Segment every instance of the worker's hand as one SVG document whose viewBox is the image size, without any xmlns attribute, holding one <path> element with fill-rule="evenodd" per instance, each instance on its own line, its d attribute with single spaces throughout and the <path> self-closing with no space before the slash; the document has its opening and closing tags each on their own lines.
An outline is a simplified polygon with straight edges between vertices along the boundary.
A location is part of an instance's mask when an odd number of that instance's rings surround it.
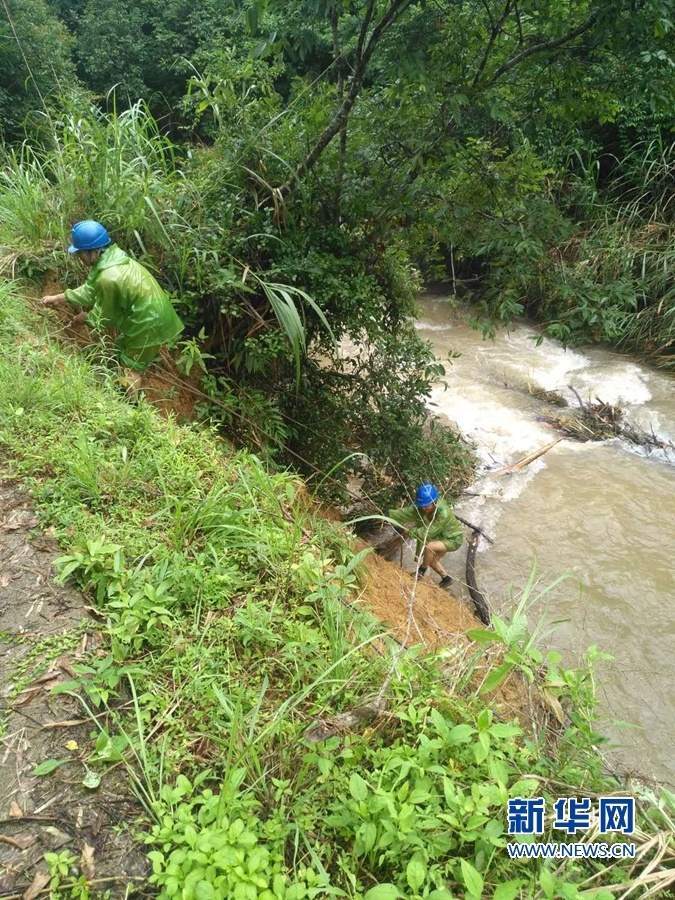
<svg viewBox="0 0 675 900">
<path fill-rule="evenodd" d="M 70 323 L 72 325 L 76 325 L 84 323 L 87 320 L 88 312 L 85 310 L 79 312 L 71 318 Z"/>
<path fill-rule="evenodd" d="M 54 295 L 45 295 L 41 300 L 41 305 L 42 305 L 48 308 L 54 308 L 62 304 L 65 300 L 65 296 L 62 294 L 56 294 Z"/>
</svg>

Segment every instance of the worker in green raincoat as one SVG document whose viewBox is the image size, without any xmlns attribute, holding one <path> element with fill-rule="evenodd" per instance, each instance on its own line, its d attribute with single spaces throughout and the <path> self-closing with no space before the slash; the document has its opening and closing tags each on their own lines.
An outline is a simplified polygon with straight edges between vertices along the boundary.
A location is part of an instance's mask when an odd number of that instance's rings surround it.
<svg viewBox="0 0 675 900">
<path fill-rule="evenodd" d="M 63 293 L 44 297 L 41 302 L 48 307 L 56 307 L 68 303 L 88 311 L 96 307 L 100 314 L 103 325 L 115 333 L 119 358 L 123 365 L 140 373 L 156 359 L 162 346 L 173 343 L 183 330 L 183 324 L 176 313 L 168 296 L 148 270 L 112 242 L 105 227 L 96 221 L 88 220 L 76 224 L 72 229 L 70 251 L 90 267 L 88 278 L 79 288 L 67 290 Z"/>
<path fill-rule="evenodd" d="M 421 578 L 426 572 L 428 566 L 441 576 L 440 586 L 447 589 L 453 581 L 441 563 L 442 556 L 459 548 L 463 542 L 463 532 L 462 527 L 447 502 L 441 498 L 438 489 L 430 483 L 423 483 L 417 490 L 414 504 L 398 509 L 389 510 L 388 515 L 406 534 L 416 540 L 416 556 L 421 557 L 417 572 Z"/>
</svg>

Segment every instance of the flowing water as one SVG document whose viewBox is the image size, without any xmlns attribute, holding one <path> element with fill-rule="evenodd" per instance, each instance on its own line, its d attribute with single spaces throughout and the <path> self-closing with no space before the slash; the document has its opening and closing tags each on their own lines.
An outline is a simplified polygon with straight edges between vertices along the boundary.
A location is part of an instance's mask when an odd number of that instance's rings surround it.
<svg viewBox="0 0 675 900">
<path fill-rule="evenodd" d="M 566 350 L 546 338 L 536 346 L 537 331 L 521 323 L 487 341 L 456 312 L 447 298 L 428 296 L 422 300 L 418 332 L 431 342 L 438 358 L 446 363 L 447 378 L 433 390 L 433 411 L 455 423 L 463 435 L 475 444 L 482 465 L 479 480 L 469 489 L 478 495 L 456 504 L 462 517 L 481 524 L 494 541 L 494 546 L 482 541 L 477 561 L 478 582 L 494 610 L 508 615 L 535 565 L 540 591 L 565 573 L 569 576 L 534 605 L 531 618 L 559 623 L 546 643 L 562 651 L 567 664 L 579 660 L 588 646 L 595 645 L 614 656 L 597 670 L 602 732 L 612 740 L 610 764 L 673 784 L 675 780 L 675 695 L 673 691 L 675 624 L 673 549 L 675 545 L 675 452 L 648 454 L 617 440 L 582 443 L 565 440 L 517 474 L 498 476 L 491 474 L 559 436 L 538 417 L 558 410 L 533 396 L 532 389 L 559 391 L 575 405 L 572 385 L 584 401 L 596 398 L 623 407 L 627 420 L 667 440 L 675 440 L 675 379 L 624 356 L 601 348 Z M 464 578 L 464 554 L 461 550 L 446 557 L 447 568 L 459 582 Z M 449 352 L 462 354 L 448 365 Z"/>
</svg>

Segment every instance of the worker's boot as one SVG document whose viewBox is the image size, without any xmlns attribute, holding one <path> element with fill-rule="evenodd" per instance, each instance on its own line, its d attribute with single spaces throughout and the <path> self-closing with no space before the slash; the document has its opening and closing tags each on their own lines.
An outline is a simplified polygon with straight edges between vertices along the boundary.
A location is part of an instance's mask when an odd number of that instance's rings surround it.
<svg viewBox="0 0 675 900">
<path fill-rule="evenodd" d="M 452 584 L 453 580 L 451 576 L 446 575 L 441 578 L 439 585 L 442 588 L 447 590 Z"/>
<path fill-rule="evenodd" d="M 423 565 L 421 565 L 417 567 L 416 576 L 418 579 L 423 577 L 426 573 L 427 569 L 427 567 Z"/>
</svg>

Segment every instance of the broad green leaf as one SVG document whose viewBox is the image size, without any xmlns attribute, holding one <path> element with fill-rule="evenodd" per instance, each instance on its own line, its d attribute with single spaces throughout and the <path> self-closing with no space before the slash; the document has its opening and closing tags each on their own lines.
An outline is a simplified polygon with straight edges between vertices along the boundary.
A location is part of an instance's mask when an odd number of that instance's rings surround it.
<svg viewBox="0 0 675 900">
<path fill-rule="evenodd" d="M 192 791 L 192 785 L 188 778 L 181 773 L 177 777 L 176 782 L 175 789 L 177 793 L 177 797 L 182 797 Z"/>
<path fill-rule="evenodd" d="M 495 723 L 490 729 L 490 733 L 498 737 L 513 737 L 522 734 L 522 730 L 519 726 L 502 723 Z"/>
<path fill-rule="evenodd" d="M 352 773 L 349 784 L 350 792 L 353 798 L 358 801 L 364 801 L 368 795 L 368 785 L 358 773 Z"/>
<path fill-rule="evenodd" d="M 194 894 L 195 900 L 216 900 L 216 894 L 212 885 L 208 882 L 204 880 L 200 880 L 195 887 Z"/>
<path fill-rule="evenodd" d="M 498 819 L 492 819 L 486 823 L 483 831 L 486 838 L 492 842 L 494 842 L 498 845 L 503 844 L 503 841 L 496 841 L 504 833 L 504 829 L 502 821 Z"/>
<path fill-rule="evenodd" d="M 544 893 L 547 897 L 553 897 L 556 885 L 556 879 L 549 869 L 543 868 L 540 873 L 539 880 L 541 886 Z"/>
<path fill-rule="evenodd" d="M 493 756 L 488 763 L 488 769 L 492 778 L 497 784 L 505 786 L 508 782 L 508 770 L 503 761 Z"/>
<path fill-rule="evenodd" d="M 374 847 L 377 836 L 377 826 L 372 822 L 367 822 L 360 828 L 360 834 L 364 852 L 367 853 Z"/>
<path fill-rule="evenodd" d="M 471 629 L 467 631 L 468 638 L 478 643 L 485 644 L 493 642 L 498 642 L 502 639 L 495 632 L 484 629 Z"/>
<path fill-rule="evenodd" d="M 445 777 L 443 780 L 443 786 L 445 799 L 447 806 L 454 806 L 457 802 L 457 794 L 455 786 L 449 778 Z"/>
<path fill-rule="evenodd" d="M 480 689 L 481 694 L 489 692 L 495 689 L 503 682 L 513 669 L 513 664 L 509 663 L 504 663 L 492 671 L 491 671 Z"/>
<path fill-rule="evenodd" d="M 66 680 L 68 681 L 61 682 L 55 685 L 50 691 L 51 695 L 56 695 L 71 692 L 76 692 L 81 686 L 80 682 L 73 680 Z"/>
<path fill-rule="evenodd" d="M 473 747 L 474 758 L 475 758 L 477 764 L 481 764 L 486 758 L 490 749 L 482 743 L 476 743 Z"/>
<path fill-rule="evenodd" d="M 529 779 L 525 778 L 517 781 L 509 788 L 509 796 L 514 797 L 530 797 L 534 792 L 540 788 L 540 782 L 534 779 Z"/>
<path fill-rule="evenodd" d="M 460 862 L 463 880 L 470 894 L 477 897 L 482 897 L 484 882 L 483 877 L 471 863 L 463 858 Z"/>
<path fill-rule="evenodd" d="M 436 709 L 431 709 L 430 717 L 435 728 L 440 737 L 447 741 L 449 739 L 450 731 L 448 724 L 440 712 Z"/>
<path fill-rule="evenodd" d="M 36 776 L 44 776 L 51 773 L 61 766 L 70 761 L 68 760 L 48 759 L 37 765 L 33 770 L 32 774 Z"/>
<path fill-rule="evenodd" d="M 460 724 L 452 728 L 449 738 L 451 743 L 457 744 L 460 743 L 465 743 L 469 741 L 475 729 L 467 724 Z"/>
<path fill-rule="evenodd" d="M 81 560 L 70 557 L 61 557 L 55 561 L 58 572 L 58 580 L 62 583 L 66 581 L 70 575 L 78 569 L 81 565 Z"/>
<path fill-rule="evenodd" d="M 383 883 L 367 891 L 367 892 L 364 896 L 364 900 L 398 900 L 403 897 L 403 896 L 396 887 L 396 886 L 390 883 Z"/>
<path fill-rule="evenodd" d="M 323 312 L 313 298 L 299 288 L 279 283 L 267 282 L 258 276 L 254 276 L 256 280 L 261 286 L 279 323 L 288 340 L 296 368 L 296 384 L 299 384 L 301 359 L 306 350 L 306 332 L 303 321 L 293 298 L 298 297 L 312 309 L 335 343 L 335 337 Z"/>
<path fill-rule="evenodd" d="M 417 892 L 424 882 L 426 877 L 426 865 L 418 858 L 414 858 L 409 861 L 406 870 L 406 876 L 408 884 L 413 891 Z"/>
<path fill-rule="evenodd" d="M 492 721 L 493 715 L 491 709 L 485 708 L 480 714 L 477 719 L 477 724 L 479 731 L 483 731 L 487 730 L 490 726 Z"/>
<path fill-rule="evenodd" d="M 514 879 L 497 886 L 493 895 L 492 900 L 515 900 L 519 893 L 522 884 L 524 883 L 522 879 Z"/>
</svg>

